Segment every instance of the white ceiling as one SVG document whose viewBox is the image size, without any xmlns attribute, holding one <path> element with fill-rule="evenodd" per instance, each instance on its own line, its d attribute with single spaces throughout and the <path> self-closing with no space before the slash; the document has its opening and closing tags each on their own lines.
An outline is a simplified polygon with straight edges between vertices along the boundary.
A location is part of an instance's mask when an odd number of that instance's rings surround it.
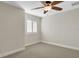
<svg viewBox="0 0 79 59">
<path fill-rule="evenodd" d="M 30 9 L 34 8 L 39 7 L 43 5 L 39 2 L 41 1 L 7 1 L 3 3 L 7 3 L 14 6 L 24 9 L 26 13 L 27 13 L 41 17 L 42 17 L 53 14 L 59 13 L 59 11 L 52 10 L 48 10 L 50 11 L 46 13 L 48 14 L 43 14 L 43 9 L 33 10 Z M 79 7 L 79 4 L 74 6 L 71 5 L 74 3 L 79 1 L 65 1 L 57 5 L 58 6 L 63 8 L 63 11 L 60 12 L 62 12 L 67 11 L 72 9 L 77 8 Z"/>
</svg>

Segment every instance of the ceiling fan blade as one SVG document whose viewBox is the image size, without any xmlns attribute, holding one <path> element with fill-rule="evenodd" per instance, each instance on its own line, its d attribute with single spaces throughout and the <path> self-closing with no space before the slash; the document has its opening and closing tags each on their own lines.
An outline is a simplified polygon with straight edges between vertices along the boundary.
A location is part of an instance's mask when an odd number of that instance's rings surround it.
<svg viewBox="0 0 79 59">
<path fill-rule="evenodd" d="M 39 7 L 31 9 L 32 10 L 44 8 L 45 7 Z"/>
<path fill-rule="evenodd" d="M 49 10 L 45 11 L 44 9 L 44 13 L 45 15 L 48 11 Z"/>
<path fill-rule="evenodd" d="M 55 5 L 60 3 L 65 1 L 54 1 L 50 4 L 53 5 Z"/>
<path fill-rule="evenodd" d="M 59 7 L 53 6 L 52 9 L 60 11 L 64 9 Z"/>
</svg>

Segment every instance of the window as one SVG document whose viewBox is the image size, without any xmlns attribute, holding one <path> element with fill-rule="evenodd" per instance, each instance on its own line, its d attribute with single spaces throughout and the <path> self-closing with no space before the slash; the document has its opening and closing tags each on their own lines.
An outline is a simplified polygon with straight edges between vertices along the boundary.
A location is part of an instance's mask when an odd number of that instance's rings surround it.
<svg viewBox="0 0 79 59">
<path fill-rule="evenodd" d="M 27 32 L 32 32 L 32 21 L 31 20 L 27 20 L 27 25 L 26 23 L 27 27 Z"/>
<path fill-rule="evenodd" d="M 29 20 L 27 20 L 26 23 L 25 27 L 25 31 L 29 33 L 32 32 L 37 32 L 37 21 Z"/>
<path fill-rule="evenodd" d="M 33 32 L 37 32 L 37 22 L 35 21 L 33 21 Z"/>
</svg>

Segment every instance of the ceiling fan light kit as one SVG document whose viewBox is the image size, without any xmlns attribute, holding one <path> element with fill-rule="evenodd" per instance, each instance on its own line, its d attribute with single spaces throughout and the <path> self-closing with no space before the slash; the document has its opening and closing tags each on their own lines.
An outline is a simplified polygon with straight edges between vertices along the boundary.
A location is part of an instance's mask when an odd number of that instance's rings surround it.
<svg viewBox="0 0 79 59">
<path fill-rule="evenodd" d="M 47 6 L 43 8 L 45 9 L 43 10 L 51 10 L 51 6 Z"/>
</svg>

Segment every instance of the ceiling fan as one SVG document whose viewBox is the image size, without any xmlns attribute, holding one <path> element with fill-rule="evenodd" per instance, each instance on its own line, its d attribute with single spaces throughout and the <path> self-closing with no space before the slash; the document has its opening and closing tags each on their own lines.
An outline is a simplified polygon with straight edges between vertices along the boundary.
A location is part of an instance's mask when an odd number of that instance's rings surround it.
<svg viewBox="0 0 79 59">
<path fill-rule="evenodd" d="M 44 9 L 44 13 L 45 15 L 48 11 L 49 10 L 53 9 L 59 11 L 63 10 L 63 8 L 55 6 L 58 4 L 64 1 L 52 1 L 54 2 L 50 1 L 42 1 L 40 2 L 44 5 L 41 7 L 39 7 L 31 9 L 32 10 L 40 9 L 43 8 Z"/>
</svg>

